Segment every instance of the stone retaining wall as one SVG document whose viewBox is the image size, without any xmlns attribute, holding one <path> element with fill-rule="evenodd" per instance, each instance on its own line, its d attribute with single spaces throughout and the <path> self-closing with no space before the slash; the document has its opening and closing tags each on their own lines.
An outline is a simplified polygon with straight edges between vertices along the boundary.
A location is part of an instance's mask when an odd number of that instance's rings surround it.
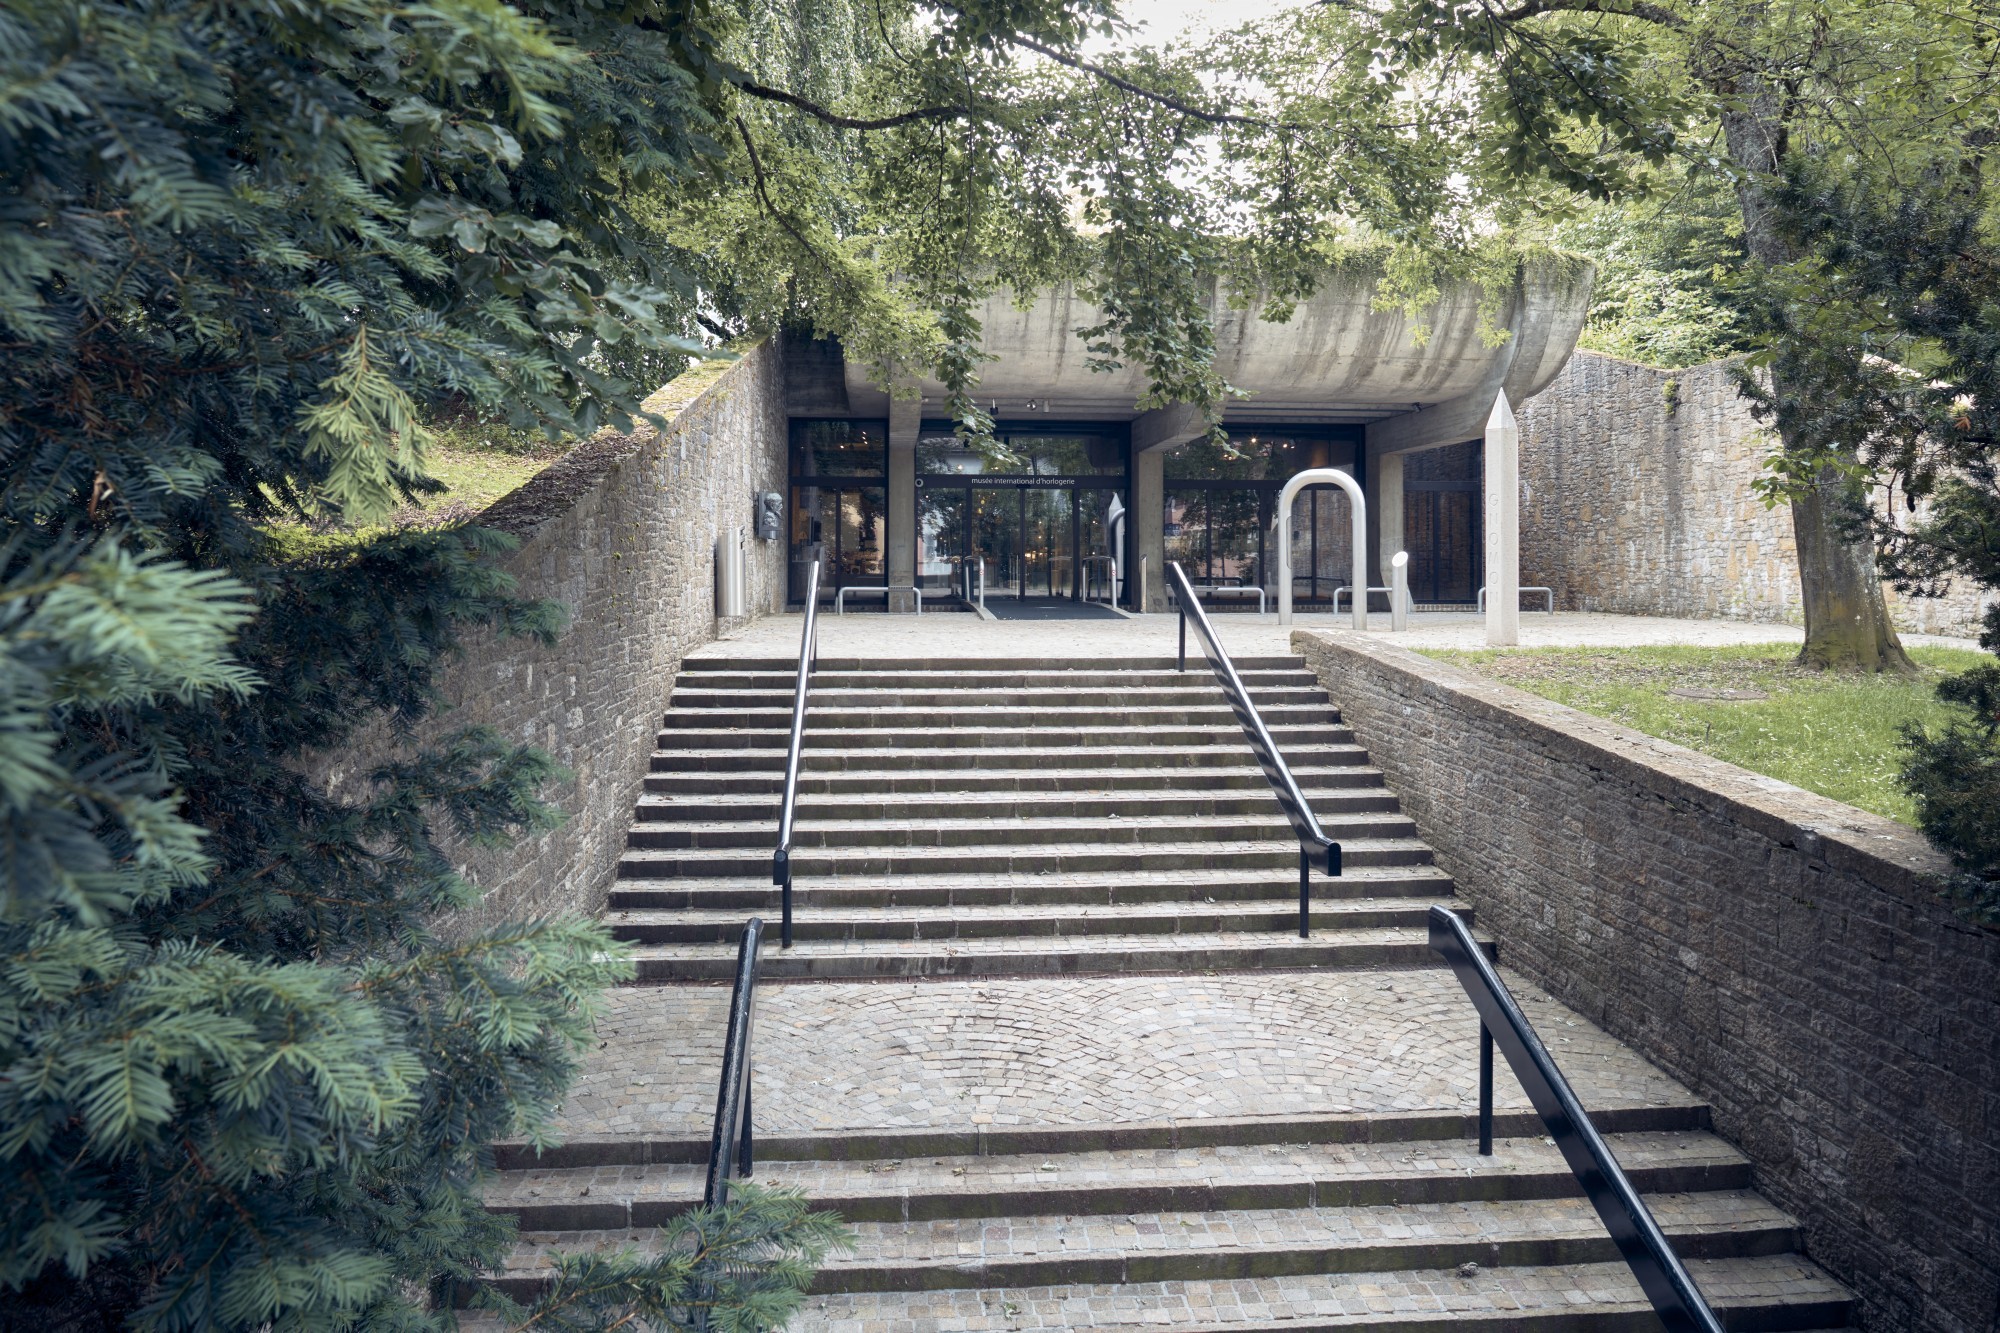
<svg viewBox="0 0 2000 1333">
<path fill-rule="evenodd" d="M 1547 388 L 1520 406 L 1521 582 L 1554 588 L 1560 609 L 1796 623 L 1801 617 L 1794 533 L 1788 507 L 1767 508 L 1753 489 L 1773 442 L 1738 393 L 1728 360 L 1670 372 L 1579 350 Z M 1985 598 L 1968 586 L 1940 598 L 1904 598 L 1885 588 L 1896 624 L 1905 631 L 1973 636 Z"/>
<path fill-rule="evenodd" d="M 1961 921 L 1932 892 L 1943 860 L 1911 829 L 1371 639 L 1307 630 L 1292 636 L 1476 911 L 1480 928 L 1498 938 L 1502 959 L 1712 1101 L 1717 1128 L 1755 1162 L 1758 1188 L 1800 1219 L 1811 1256 L 1856 1290 L 1869 1329 L 1986 1332 L 2000 1327 L 2000 934 Z"/>
<path fill-rule="evenodd" d="M 468 925 L 554 912 L 595 914 L 604 907 L 678 664 L 690 650 L 718 636 L 713 546 L 722 526 L 752 528 L 756 492 L 784 490 L 787 435 L 782 358 L 765 342 L 734 361 L 699 365 L 649 398 L 645 408 L 669 421 L 665 432 L 644 425 L 630 435 L 603 434 L 579 446 L 492 507 L 478 521 L 517 536 L 522 546 L 504 562 L 524 596 L 552 598 L 568 606 L 572 622 L 555 646 L 475 634 L 440 676 L 440 688 L 453 707 L 424 725 L 431 734 L 479 722 L 549 752 L 575 776 L 551 795 L 569 816 L 558 829 L 500 851 L 467 850 L 464 865 L 484 894 Z M 750 530 L 746 606 L 752 617 L 783 608 L 786 543 L 758 541 Z M 387 747 L 380 731 L 364 736 L 320 767 L 331 788 L 363 778 Z"/>
</svg>

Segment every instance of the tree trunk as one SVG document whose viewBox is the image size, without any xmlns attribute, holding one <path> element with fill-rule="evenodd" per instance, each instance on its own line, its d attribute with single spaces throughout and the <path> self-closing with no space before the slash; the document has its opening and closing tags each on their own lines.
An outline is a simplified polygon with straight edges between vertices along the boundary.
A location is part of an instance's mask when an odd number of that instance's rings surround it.
<svg viewBox="0 0 2000 1333">
<path fill-rule="evenodd" d="M 1852 504 L 1845 479 L 1825 471 L 1810 490 L 1791 500 L 1806 638 L 1797 662 L 1816 668 L 1914 673 L 1917 669 L 1905 653 L 1891 621 L 1877 570 L 1873 540 L 1864 526 L 1843 522 L 1843 510 Z M 1712 83 L 1731 95 L 1732 107 L 1721 117 L 1729 158 L 1741 169 L 1736 186 L 1747 254 L 1760 265 L 1783 265 L 1799 257 L 1777 228 L 1763 183 L 1780 169 L 1786 149 L 1786 134 L 1776 93 L 1758 71 L 1737 70 L 1726 78 L 1712 76 Z M 1778 431 L 1785 451 L 1797 455 L 1807 447 L 1782 405 L 1811 389 L 1787 383 L 1774 371 L 1773 396 L 1778 405 Z"/>
<path fill-rule="evenodd" d="M 1813 488 L 1791 500 L 1807 636 L 1797 661 L 1812 668 L 1914 674 L 1917 669 L 1907 656 L 1889 618 L 1872 539 L 1865 534 L 1857 539 L 1844 530 L 1842 510 L 1852 504 L 1844 477 L 1823 473 Z"/>
</svg>

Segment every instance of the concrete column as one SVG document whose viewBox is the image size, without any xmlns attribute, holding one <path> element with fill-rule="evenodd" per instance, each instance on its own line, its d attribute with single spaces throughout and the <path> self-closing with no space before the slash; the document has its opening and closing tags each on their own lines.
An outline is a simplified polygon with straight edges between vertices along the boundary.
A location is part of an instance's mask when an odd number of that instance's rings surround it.
<svg viewBox="0 0 2000 1333">
<path fill-rule="evenodd" d="M 1374 558 L 1370 581 L 1384 586 L 1391 581 L 1385 577 L 1396 553 L 1404 549 L 1405 526 L 1404 509 L 1404 455 L 1400 453 L 1371 453 L 1367 457 L 1367 491 L 1369 499 L 1370 536 Z"/>
<path fill-rule="evenodd" d="M 887 471 L 888 584 L 907 588 L 916 582 L 915 466 L 914 453 L 920 425 L 921 400 L 913 398 L 892 398 L 890 408 Z M 915 610 L 912 597 L 906 592 L 890 596 L 889 609 L 903 613 Z"/>
<path fill-rule="evenodd" d="M 1145 572 L 1145 584 L 1140 593 L 1142 612 L 1164 609 L 1164 562 L 1163 505 L 1164 449 L 1136 453 L 1133 464 L 1134 492 L 1126 521 L 1134 525 L 1138 554 Z M 1135 568 L 1127 576 L 1135 580 L 1140 576 Z"/>
<path fill-rule="evenodd" d="M 1485 582 L 1485 626 L 1488 645 L 1510 647 L 1519 643 L 1519 488 L 1518 427 L 1504 391 L 1498 394 L 1485 429 L 1484 456 Z"/>
</svg>

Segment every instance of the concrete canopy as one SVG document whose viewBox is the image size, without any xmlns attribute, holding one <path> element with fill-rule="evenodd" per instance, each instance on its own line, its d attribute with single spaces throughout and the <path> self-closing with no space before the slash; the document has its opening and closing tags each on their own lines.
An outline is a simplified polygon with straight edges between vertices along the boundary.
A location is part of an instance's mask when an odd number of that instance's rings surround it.
<svg viewBox="0 0 2000 1333">
<path fill-rule="evenodd" d="M 1397 309 L 1376 309 L 1376 281 L 1361 277 L 1330 282 L 1283 323 L 1264 321 L 1251 309 L 1235 309 L 1218 292 L 1213 298 L 1218 371 L 1248 396 L 1227 405 L 1228 423 L 1367 424 L 1370 453 L 1399 452 L 1475 438 L 1501 388 L 1517 403 L 1543 388 L 1564 366 L 1583 327 L 1594 273 L 1587 265 L 1529 264 L 1503 304 L 1497 323 L 1510 334 L 1499 346 L 1487 346 L 1478 335 L 1480 291 L 1471 285 L 1448 290 L 1416 321 Z M 1041 292 L 1023 309 L 1004 293 L 988 297 L 980 314 L 989 361 L 981 366 L 978 399 L 994 405 L 994 416 L 1013 419 L 1137 421 L 1134 448 L 1165 447 L 1199 431 L 1187 409 L 1168 408 L 1142 418 L 1135 405 L 1149 385 L 1142 370 L 1130 364 L 1111 372 L 1095 371 L 1079 329 L 1101 322 L 1099 308 L 1065 288 Z M 867 366 L 845 365 L 847 399 L 856 413 L 888 412 L 888 396 L 870 380 Z M 942 385 L 926 378 L 896 394 L 920 398 L 923 415 L 942 414 L 946 397 Z"/>
</svg>

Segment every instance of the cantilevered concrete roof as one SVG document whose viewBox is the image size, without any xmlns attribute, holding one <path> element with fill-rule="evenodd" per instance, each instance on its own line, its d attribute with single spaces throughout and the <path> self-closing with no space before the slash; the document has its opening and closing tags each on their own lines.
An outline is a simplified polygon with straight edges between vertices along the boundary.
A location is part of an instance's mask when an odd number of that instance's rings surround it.
<svg viewBox="0 0 2000 1333">
<path fill-rule="evenodd" d="M 1475 437 L 1500 389 L 1517 403 L 1543 388 L 1565 364 L 1584 325 L 1594 273 L 1586 264 L 1531 263 L 1505 300 L 1496 323 L 1510 335 L 1499 346 L 1488 346 L 1478 335 L 1480 290 L 1467 286 L 1449 290 L 1416 320 L 1395 308 L 1377 309 L 1375 281 L 1361 277 L 1330 283 L 1281 324 L 1214 299 L 1218 366 L 1225 379 L 1249 395 L 1226 408 L 1229 423 L 1369 423 L 1370 448 L 1391 452 Z M 1042 292 L 1023 310 L 1004 294 L 989 298 L 981 312 L 984 349 L 996 359 L 981 365 L 979 398 L 1006 419 L 1045 415 L 1052 420 L 1134 420 L 1148 381 L 1135 365 L 1104 373 L 1090 369 L 1091 354 L 1075 331 L 1101 322 L 1101 311 L 1070 289 Z M 888 399 L 861 365 L 844 366 L 846 397 L 857 414 L 888 414 Z M 924 415 L 943 412 L 944 386 L 926 379 L 919 384 Z"/>
</svg>

